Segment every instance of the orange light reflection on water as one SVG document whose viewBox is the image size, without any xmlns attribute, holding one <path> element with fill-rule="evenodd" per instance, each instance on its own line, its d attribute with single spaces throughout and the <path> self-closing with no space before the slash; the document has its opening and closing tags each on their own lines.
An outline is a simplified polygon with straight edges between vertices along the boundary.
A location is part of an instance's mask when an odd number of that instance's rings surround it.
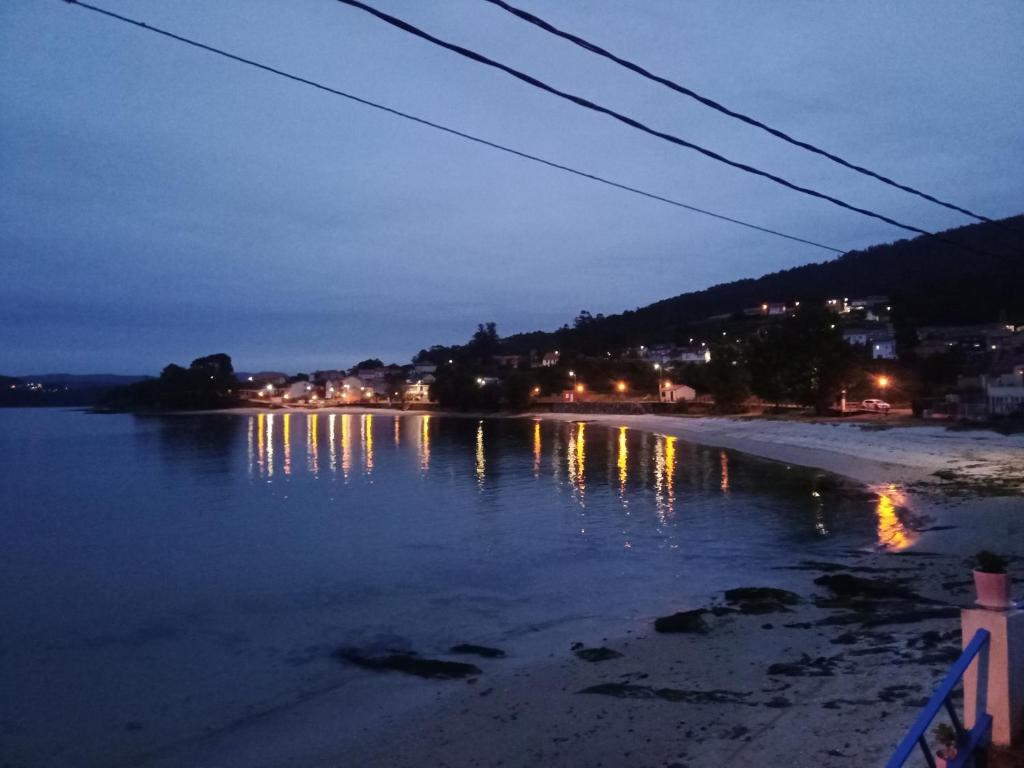
<svg viewBox="0 0 1024 768">
<path fill-rule="evenodd" d="M 367 474 L 371 474 L 374 467 L 373 423 L 373 414 L 364 414 L 361 418 L 361 439 L 363 451 L 364 468 Z"/>
<path fill-rule="evenodd" d="M 283 470 L 284 474 L 289 475 L 291 471 L 291 456 L 290 433 L 290 424 L 291 414 L 286 412 L 283 416 Z"/>
<path fill-rule="evenodd" d="M 421 417 L 420 439 L 420 460 L 421 470 L 425 471 L 429 470 L 430 458 L 430 415 L 425 415 Z"/>
<path fill-rule="evenodd" d="M 618 441 L 617 462 L 617 466 L 619 474 L 620 492 L 624 492 L 628 475 L 628 456 L 627 427 L 624 426 L 619 428 Z"/>
<path fill-rule="evenodd" d="M 541 425 L 539 421 L 534 422 L 533 441 L 533 474 L 535 478 L 539 476 L 542 454 Z"/>
<path fill-rule="evenodd" d="M 351 432 L 352 414 L 344 413 L 341 417 L 341 466 L 343 478 L 347 480 L 351 469 Z"/>
<path fill-rule="evenodd" d="M 260 476 L 263 476 L 265 469 L 265 439 L 266 423 L 265 414 L 261 412 L 257 418 L 257 460 Z"/>
<path fill-rule="evenodd" d="M 897 512 L 897 508 L 905 503 L 905 496 L 894 484 L 874 489 L 878 496 L 876 507 L 878 539 L 879 545 L 890 550 L 898 551 L 908 548 L 917 540 L 917 534 L 903 523 Z"/>
<path fill-rule="evenodd" d="M 273 413 L 267 415 L 267 476 L 272 478 L 274 471 L 274 452 L 273 437 L 274 415 Z"/>
</svg>

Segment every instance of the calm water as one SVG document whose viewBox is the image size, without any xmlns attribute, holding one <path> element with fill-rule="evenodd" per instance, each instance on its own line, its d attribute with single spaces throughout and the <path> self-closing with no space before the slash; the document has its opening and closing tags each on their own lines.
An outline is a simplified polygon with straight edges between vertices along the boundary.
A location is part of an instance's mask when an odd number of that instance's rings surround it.
<svg viewBox="0 0 1024 768">
<path fill-rule="evenodd" d="M 461 641 L 495 643 L 522 660 L 549 655 L 571 639 L 590 639 L 669 610 L 695 605 L 722 589 L 749 583 L 786 585 L 787 573 L 776 567 L 883 540 L 900 545 L 908 540 L 894 495 L 853 488 L 829 476 L 637 431 L 589 424 L 346 413 L 184 416 L 145 418 L 47 410 L 0 410 L 0 691 L 0 765 L 115 765 L 172 742 L 186 740 L 319 688 L 346 683 L 363 675 L 329 659 L 338 644 L 413 648 L 431 655 Z"/>
</svg>

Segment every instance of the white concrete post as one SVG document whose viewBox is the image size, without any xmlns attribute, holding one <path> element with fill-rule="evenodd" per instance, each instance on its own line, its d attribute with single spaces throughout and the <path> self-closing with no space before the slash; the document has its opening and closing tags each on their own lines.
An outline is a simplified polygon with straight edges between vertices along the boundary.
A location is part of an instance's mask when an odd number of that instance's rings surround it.
<svg viewBox="0 0 1024 768">
<path fill-rule="evenodd" d="M 999 746 L 1018 746 L 1024 743 L 1024 610 L 1017 608 L 1006 610 L 977 609 L 962 609 L 961 616 L 963 647 L 969 643 L 978 629 L 987 629 L 990 634 L 987 656 L 987 675 L 983 674 L 979 688 L 979 668 L 984 668 L 984 650 L 964 675 L 964 720 L 966 729 L 972 728 L 978 710 L 987 711 L 992 717 L 992 744 Z"/>
</svg>

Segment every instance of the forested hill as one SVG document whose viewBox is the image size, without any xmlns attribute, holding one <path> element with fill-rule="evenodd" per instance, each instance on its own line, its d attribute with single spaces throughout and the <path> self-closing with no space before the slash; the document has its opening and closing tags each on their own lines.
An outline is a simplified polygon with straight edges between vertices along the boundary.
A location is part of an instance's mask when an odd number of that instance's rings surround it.
<svg viewBox="0 0 1024 768">
<path fill-rule="evenodd" d="M 693 333 L 693 325 L 716 315 L 733 313 L 768 302 L 813 302 L 831 298 L 889 295 L 893 309 L 893 320 L 898 326 L 928 324 L 962 324 L 1003 320 L 1024 324 L 1024 214 L 991 223 L 974 224 L 940 233 L 943 238 L 972 248 L 976 253 L 924 236 L 846 253 L 837 259 L 719 285 L 700 291 L 687 293 L 617 315 L 578 318 L 575 327 L 564 327 L 557 331 L 518 334 L 504 339 L 501 347 L 520 354 L 564 347 L 588 352 L 662 342 L 682 342 Z"/>
</svg>

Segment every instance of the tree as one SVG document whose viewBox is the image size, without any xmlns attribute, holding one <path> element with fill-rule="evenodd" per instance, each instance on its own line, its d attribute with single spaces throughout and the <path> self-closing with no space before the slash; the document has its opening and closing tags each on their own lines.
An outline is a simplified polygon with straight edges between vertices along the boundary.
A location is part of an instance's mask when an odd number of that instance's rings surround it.
<svg viewBox="0 0 1024 768">
<path fill-rule="evenodd" d="M 404 391 L 406 384 L 406 377 L 400 372 L 390 372 L 385 375 L 384 380 L 386 388 L 387 396 L 389 400 L 395 398 L 404 399 Z"/>
<path fill-rule="evenodd" d="M 806 308 L 767 329 L 751 342 L 748 359 L 752 389 L 758 396 L 777 404 L 786 400 L 813 407 L 818 414 L 825 413 L 833 406 L 842 390 L 847 389 L 858 376 L 859 353 L 844 341 L 834 315 L 824 309 Z"/>
<path fill-rule="evenodd" d="M 162 371 L 159 378 L 142 381 L 119 389 L 111 393 L 108 403 L 114 407 L 166 410 L 198 408 L 215 408 L 233 405 L 237 400 L 232 391 L 236 386 L 231 358 L 227 354 L 221 353 L 194 359 L 188 369 L 176 364 L 169 364 Z"/>
<path fill-rule="evenodd" d="M 792 374 L 787 365 L 790 352 L 782 338 L 783 334 L 778 325 L 764 330 L 751 340 L 748 351 L 748 363 L 751 391 L 760 398 L 773 403 L 777 406 L 791 397 L 790 379 Z"/>
<path fill-rule="evenodd" d="M 744 365 L 738 348 L 729 344 L 723 344 L 711 349 L 711 360 L 706 365 L 706 383 L 715 403 L 715 410 L 724 413 L 742 411 L 744 402 L 749 395 L 748 372 Z"/>
<path fill-rule="evenodd" d="M 513 411 L 524 411 L 529 407 L 534 380 L 528 373 L 520 371 L 512 371 L 502 380 L 502 393 L 506 409 Z"/>
<path fill-rule="evenodd" d="M 378 358 L 370 358 L 357 363 L 354 367 L 354 369 L 375 369 L 384 367 L 384 363 Z"/>
<path fill-rule="evenodd" d="M 500 346 L 500 340 L 496 328 L 496 323 L 492 322 L 488 322 L 479 324 L 477 330 L 473 335 L 467 346 L 469 353 L 473 356 L 485 361 L 499 352 Z"/>
</svg>

